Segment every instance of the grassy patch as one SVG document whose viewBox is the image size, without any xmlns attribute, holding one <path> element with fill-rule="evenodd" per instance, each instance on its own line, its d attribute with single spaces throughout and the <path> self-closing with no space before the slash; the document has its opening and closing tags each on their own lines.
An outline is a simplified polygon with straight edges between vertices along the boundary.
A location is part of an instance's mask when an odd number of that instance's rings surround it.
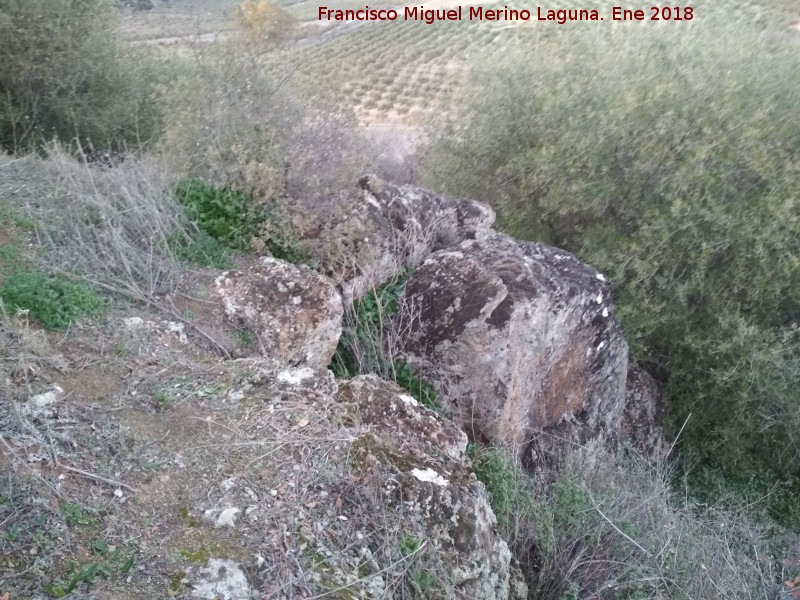
<svg viewBox="0 0 800 600">
<path fill-rule="evenodd" d="M 394 381 L 409 392 L 418 402 L 435 411 L 441 412 L 433 387 L 416 376 L 409 365 L 396 358 L 393 349 L 396 335 L 392 329 L 392 316 L 398 308 L 398 301 L 404 285 L 413 272 L 410 268 L 406 268 L 393 280 L 377 288 L 363 297 L 346 310 L 342 335 L 331 363 L 329 367 L 337 377 L 349 379 L 361 374 L 374 373 L 386 379 Z"/>
<path fill-rule="evenodd" d="M 339 377 L 351 378 L 363 373 L 374 373 L 384 376 L 391 374 L 394 368 L 394 362 L 387 347 L 388 328 L 391 317 L 397 309 L 399 298 L 406 280 L 411 276 L 411 269 L 406 269 L 392 281 L 382 285 L 355 302 L 346 312 L 342 335 L 330 367 L 333 372 Z"/>
</svg>

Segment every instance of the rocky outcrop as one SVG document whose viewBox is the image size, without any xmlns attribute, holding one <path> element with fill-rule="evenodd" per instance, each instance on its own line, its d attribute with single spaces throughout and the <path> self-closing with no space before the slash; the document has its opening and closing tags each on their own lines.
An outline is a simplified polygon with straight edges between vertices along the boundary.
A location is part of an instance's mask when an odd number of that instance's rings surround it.
<svg viewBox="0 0 800 600">
<path fill-rule="evenodd" d="M 259 262 L 251 266 L 246 272 L 232 271 L 223 273 L 215 281 L 216 292 L 223 305 L 229 323 L 236 329 L 244 329 L 255 337 L 253 346 L 269 368 L 278 371 L 290 368 L 326 369 L 333 356 L 341 333 L 343 308 L 340 295 L 328 279 L 306 267 L 263 256 Z"/>
<path fill-rule="evenodd" d="M 495 217 L 494 211 L 488 206 L 472 200 L 454 198 L 411 186 L 398 186 L 382 181 L 373 175 L 361 178 L 354 202 L 340 204 L 351 207 L 331 216 L 329 224 L 318 235 L 328 240 L 328 246 L 338 246 L 323 262 L 323 271 L 340 283 L 346 300 L 363 296 L 369 290 L 389 280 L 406 266 L 416 266 L 433 251 L 454 246 L 466 239 L 481 239 L 490 234 Z"/>
<path fill-rule="evenodd" d="M 449 574 L 457 596 L 478 600 L 526 598 L 527 590 L 518 568 L 512 565 L 510 549 L 496 531 L 496 520 L 483 484 L 477 481 L 466 454 L 467 436 L 452 422 L 439 418 L 435 413 L 421 405 L 404 390 L 393 383 L 384 381 L 373 375 L 365 375 L 343 384 L 339 392 L 339 401 L 350 406 L 360 422 L 370 432 L 356 439 L 351 449 L 354 464 L 362 471 L 380 473 L 385 484 L 387 498 L 408 536 L 432 546 L 430 552 Z"/>
<path fill-rule="evenodd" d="M 499 233 L 483 240 L 465 241 L 455 249 L 431 254 L 406 284 L 397 319 L 399 328 L 406 332 L 402 349 L 410 365 L 436 388 L 440 401 L 452 408 L 472 438 L 501 441 L 516 452 L 524 449 L 539 432 L 548 432 L 580 444 L 592 439 L 616 445 L 624 403 L 628 351 L 617 321 L 611 311 L 608 285 L 602 275 L 566 252 L 542 244 L 518 241 Z"/>
<path fill-rule="evenodd" d="M 661 395 L 658 384 L 652 376 L 642 367 L 634 362 L 630 362 L 628 368 L 626 388 L 626 401 L 621 425 L 623 438 L 640 454 L 651 459 L 661 458 L 668 449 L 664 432 L 660 424 L 662 417 Z"/>
</svg>

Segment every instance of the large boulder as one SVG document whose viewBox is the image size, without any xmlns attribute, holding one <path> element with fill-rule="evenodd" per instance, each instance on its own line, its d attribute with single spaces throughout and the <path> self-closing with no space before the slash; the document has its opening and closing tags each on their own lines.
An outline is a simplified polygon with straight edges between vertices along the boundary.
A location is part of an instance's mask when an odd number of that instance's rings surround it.
<svg viewBox="0 0 800 600">
<path fill-rule="evenodd" d="M 477 600 L 524 599 L 527 595 L 526 585 L 506 543 L 496 532 L 496 518 L 491 508 L 485 486 L 476 479 L 466 454 L 467 437 L 456 425 L 421 405 L 403 389 L 374 375 L 364 375 L 342 384 L 338 400 L 348 406 L 368 432 L 357 439 L 351 447 L 352 462 L 359 470 L 379 475 L 379 481 L 385 481 L 386 499 L 395 518 L 400 520 L 407 537 L 430 546 L 427 555 L 446 575 L 452 588 L 446 597 L 462 597 Z"/>
<path fill-rule="evenodd" d="M 555 434 L 550 437 L 582 444 L 594 440 L 614 447 L 618 441 L 625 393 L 628 352 L 618 322 L 611 310 L 609 288 L 602 275 L 567 252 L 538 243 L 518 241 L 500 233 L 485 239 L 462 242 L 456 249 L 434 253 L 416 271 L 406 285 L 396 317 L 398 329 L 405 332 L 401 347 L 407 362 L 436 389 L 440 400 L 457 416 L 473 439 L 504 442 L 512 451 L 534 450 L 530 442 L 544 433 Z"/>
<path fill-rule="evenodd" d="M 339 283 L 346 301 L 359 298 L 370 290 L 394 277 L 405 267 L 418 265 L 430 252 L 454 246 L 466 239 L 482 239 L 491 233 L 495 217 L 494 211 L 488 206 L 472 200 L 454 198 L 408 185 L 396 186 L 371 175 L 361 178 L 354 197 L 340 199 L 337 210 L 326 217 L 326 224 L 315 231 L 314 236 L 321 238 L 326 250 L 322 259 L 322 270 Z"/>
<path fill-rule="evenodd" d="M 245 272 L 231 271 L 221 274 L 215 281 L 216 292 L 223 305 L 227 318 L 234 328 L 247 330 L 255 337 L 254 347 L 268 368 L 277 371 L 292 368 L 325 369 L 332 359 L 341 333 L 343 309 L 340 295 L 329 280 L 311 269 L 268 257 L 262 257 L 257 263 L 250 266 Z"/>
</svg>

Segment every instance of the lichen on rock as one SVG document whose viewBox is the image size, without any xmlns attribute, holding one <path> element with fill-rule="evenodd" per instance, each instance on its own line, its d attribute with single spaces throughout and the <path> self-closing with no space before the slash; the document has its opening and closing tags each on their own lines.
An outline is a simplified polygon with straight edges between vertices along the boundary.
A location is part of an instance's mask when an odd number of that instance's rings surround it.
<svg viewBox="0 0 800 600">
<path fill-rule="evenodd" d="M 467 436 L 452 422 L 416 403 L 409 402 L 406 392 L 393 383 L 384 381 L 373 375 L 364 375 L 342 384 L 338 397 L 339 402 L 354 406 L 363 426 L 371 432 L 355 440 L 351 450 L 360 470 L 381 474 L 386 481 L 386 500 L 406 529 L 433 546 L 437 559 L 445 565 L 453 586 L 466 597 L 477 599 L 524 598 L 524 590 L 511 582 L 522 580 L 512 562 L 509 548 L 496 531 L 496 521 L 485 487 L 475 477 L 466 454 Z"/>
<path fill-rule="evenodd" d="M 518 241 L 500 233 L 487 238 L 462 242 L 457 248 L 434 253 L 426 259 L 406 285 L 397 317 L 399 331 L 407 331 L 402 348 L 406 361 L 435 387 L 441 403 L 447 404 L 474 439 L 500 441 L 515 452 L 522 451 L 538 431 L 556 431 L 560 437 L 579 443 L 598 438 L 613 446 L 618 442 L 627 367 L 627 346 L 611 309 L 609 287 L 602 276 L 567 252 L 538 243 Z"/>
</svg>

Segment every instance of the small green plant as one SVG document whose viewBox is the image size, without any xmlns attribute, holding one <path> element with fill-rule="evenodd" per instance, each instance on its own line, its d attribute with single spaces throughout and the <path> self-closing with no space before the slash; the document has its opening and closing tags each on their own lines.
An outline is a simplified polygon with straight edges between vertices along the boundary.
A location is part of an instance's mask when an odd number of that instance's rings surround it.
<svg viewBox="0 0 800 600">
<path fill-rule="evenodd" d="M 332 361 L 329 367 L 338 378 L 352 378 L 360 374 L 373 373 L 394 381 L 409 392 L 415 399 L 428 408 L 439 413 L 443 412 L 437 401 L 436 393 L 432 386 L 417 377 L 409 365 L 399 360 L 393 360 L 387 346 L 386 339 L 392 316 L 397 309 L 399 298 L 406 280 L 412 275 L 412 269 L 406 268 L 401 271 L 395 279 L 381 286 L 354 303 L 345 316 L 345 325 Z"/>
<path fill-rule="evenodd" d="M 167 392 L 163 391 L 160 391 L 155 393 L 153 397 L 156 402 L 161 409 L 165 409 L 169 408 L 171 404 L 171 400 Z"/>
<path fill-rule="evenodd" d="M 68 502 L 62 502 L 60 506 L 61 511 L 67 519 L 67 524 L 72 527 L 81 526 L 93 526 L 97 521 L 92 511 L 87 510 L 76 504 Z"/>
<path fill-rule="evenodd" d="M 68 567 L 68 580 L 44 585 L 44 590 L 58 598 L 63 598 L 75 590 L 80 583 L 94 584 L 99 576 L 106 577 L 111 577 L 114 572 L 124 575 L 128 574 L 135 563 L 135 555 L 129 556 L 122 564 L 118 564 L 122 557 L 122 552 L 119 548 L 111 549 L 106 542 L 99 538 L 91 541 L 88 547 L 89 552 L 101 561 L 85 564 L 79 569 L 74 562 L 70 561 Z"/>
<path fill-rule="evenodd" d="M 104 556 L 109 553 L 109 547 L 107 543 L 103 540 L 98 537 L 90 542 L 88 549 L 91 554 L 95 555 Z"/>
<path fill-rule="evenodd" d="M 98 576 L 102 576 L 106 577 L 111 575 L 111 571 L 107 566 L 96 563 L 87 564 L 78 569 L 74 563 L 70 561 L 68 574 L 69 578 L 66 582 L 61 582 L 45 585 L 44 589 L 58 598 L 62 598 L 73 592 L 77 585 L 84 582 L 90 584 L 95 583 Z"/>
<path fill-rule="evenodd" d="M 401 361 L 395 361 L 394 368 L 394 378 L 396 383 L 408 391 L 415 399 L 428 408 L 436 412 L 441 413 L 442 409 L 437 400 L 437 396 L 433 387 L 429 384 L 416 376 L 409 365 Z"/>
<path fill-rule="evenodd" d="M 383 335 L 390 318 L 397 308 L 399 297 L 405 282 L 411 275 L 411 269 L 404 269 L 394 280 L 375 289 L 353 304 L 346 313 L 343 331 L 330 367 L 337 377 L 352 378 L 359 374 L 373 372 L 386 377 L 391 376 L 394 366 L 391 360 L 387 364 Z"/>
<path fill-rule="evenodd" d="M 252 348 L 255 340 L 254 336 L 252 332 L 246 329 L 237 329 L 232 332 L 232 336 L 238 345 L 242 350 L 247 350 Z"/>
<path fill-rule="evenodd" d="M 404 533 L 399 542 L 399 550 L 402 556 L 406 557 L 411 555 L 418 551 L 421 546 L 421 540 L 413 536 Z"/>
<path fill-rule="evenodd" d="M 231 251 L 246 251 L 267 249 L 274 257 L 294 263 L 307 262 L 308 257 L 303 250 L 299 239 L 294 235 L 288 219 L 278 202 L 257 203 L 253 197 L 231 187 L 220 187 L 196 178 L 183 180 L 175 189 L 176 198 L 186 209 L 188 217 L 196 223 L 199 230 L 198 234 L 188 239 L 176 232 L 172 237 L 173 251 L 179 259 L 218 268 L 231 268 Z"/>
<path fill-rule="evenodd" d="M 63 329 L 80 316 L 95 316 L 103 310 L 103 302 L 94 290 L 88 285 L 70 280 L 63 276 L 50 276 L 41 272 L 28 270 L 12 273 L 6 279 L 0 291 L 0 297 L 9 308 L 27 310 L 48 329 Z"/>
<path fill-rule="evenodd" d="M 21 530 L 18 524 L 13 524 L 9 529 L 3 536 L 5 540 L 9 542 L 13 542 L 19 537 Z"/>
<path fill-rule="evenodd" d="M 490 494 L 490 501 L 498 522 L 498 528 L 504 538 L 508 539 L 514 522 L 519 516 L 532 517 L 538 513 L 529 479 L 521 467 L 513 464 L 506 451 L 500 448 L 482 447 L 474 442 L 470 442 L 467 447 L 467 452 L 473 464 L 473 470 L 478 480 L 485 484 Z"/>
<path fill-rule="evenodd" d="M 187 526 L 192 527 L 198 527 L 198 522 L 196 518 L 192 517 L 188 507 L 182 506 L 179 510 L 179 517 Z"/>
<path fill-rule="evenodd" d="M 419 570 L 414 573 L 413 582 L 414 591 L 418 597 L 425 598 L 430 598 L 436 581 L 436 578 L 430 572 L 423 570 Z"/>
</svg>

